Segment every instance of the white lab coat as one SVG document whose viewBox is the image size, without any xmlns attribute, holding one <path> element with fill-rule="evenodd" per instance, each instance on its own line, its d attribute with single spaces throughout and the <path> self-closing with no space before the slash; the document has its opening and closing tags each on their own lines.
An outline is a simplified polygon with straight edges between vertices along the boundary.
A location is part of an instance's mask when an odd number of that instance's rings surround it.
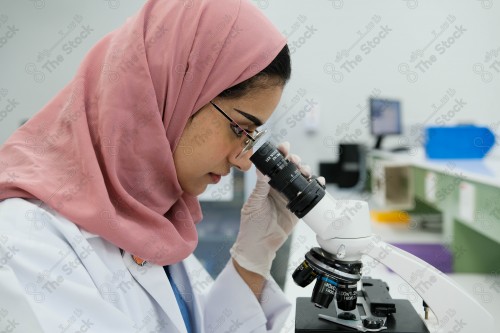
<svg viewBox="0 0 500 333">
<path fill-rule="evenodd" d="M 0 332 L 43 332 L 58 333 L 81 332 L 186 332 L 184 323 L 169 281 L 162 267 L 148 263 L 140 268 L 127 252 L 121 253 L 120 249 L 98 236 L 87 232 L 46 206 L 38 207 L 41 201 L 13 198 L 0 201 Z M 185 260 L 170 267 L 171 275 L 188 305 L 195 332 L 279 332 L 285 321 L 290 310 L 290 304 L 280 289 L 273 280 L 267 280 L 260 303 L 238 274 L 230 261 L 214 282 L 195 257 L 192 255 Z"/>
</svg>

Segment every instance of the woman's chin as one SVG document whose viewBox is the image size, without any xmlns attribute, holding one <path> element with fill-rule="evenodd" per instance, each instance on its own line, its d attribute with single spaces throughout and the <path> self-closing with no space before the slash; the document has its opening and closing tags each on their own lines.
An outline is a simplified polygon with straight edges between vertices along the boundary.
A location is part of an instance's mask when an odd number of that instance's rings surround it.
<svg viewBox="0 0 500 333">
<path fill-rule="evenodd" d="M 204 193 L 206 190 L 208 186 L 208 184 L 203 184 L 205 185 L 198 186 L 191 188 L 184 192 L 186 193 L 193 196 L 198 196 Z"/>
</svg>

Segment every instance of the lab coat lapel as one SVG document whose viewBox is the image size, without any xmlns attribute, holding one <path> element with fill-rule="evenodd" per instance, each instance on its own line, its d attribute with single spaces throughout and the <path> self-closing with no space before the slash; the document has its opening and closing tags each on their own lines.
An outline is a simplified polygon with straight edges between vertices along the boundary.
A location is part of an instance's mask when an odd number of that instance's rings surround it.
<svg viewBox="0 0 500 333">
<path fill-rule="evenodd" d="M 179 332 L 185 333 L 186 331 L 185 325 L 173 291 L 169 281 L 162 267 L 160 266 L 147 263 L 143 266 L 137 265 L 133 260 L 130 254 L 125 253 L 123 257 L 125 264 L 134 278 L 156 301 L 174 324 Z"/>
<path fill-rule="evenodd" d="M 191 255 L 182 261 L 192 292 L 194 300 L 194 314 L 197 332 L 205 332 L 204 327 L 204 314 L 203 310 L 205 302 L 206 294 L 213 284 L 213 280 L 212 278 L 194 255 Z"/>
</svg>

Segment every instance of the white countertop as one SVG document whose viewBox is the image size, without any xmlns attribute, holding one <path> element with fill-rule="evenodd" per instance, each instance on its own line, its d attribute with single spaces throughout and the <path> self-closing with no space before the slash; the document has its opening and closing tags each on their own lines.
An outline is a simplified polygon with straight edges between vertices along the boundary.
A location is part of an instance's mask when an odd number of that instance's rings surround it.
<svg viewBox="0 0 500 333">
<path fill-rule="evenodd" d="M 500 156 L 494 155 L 490 156 L 488 155 L 483 159 L 445 159 L 441 160 L 435 159 L 428 159 L 425 155 L 424 149 L 418 147 L 402 152 L 394 152 L 379 150 L 373 150 L 369 152 L 369 156 L 385 158 L 384 159 L 407 164 L 447 174 L 451 176 L 459 176 L 465 180 L 475 181 L 493 186 L 500 187 Z"/>
</svg>

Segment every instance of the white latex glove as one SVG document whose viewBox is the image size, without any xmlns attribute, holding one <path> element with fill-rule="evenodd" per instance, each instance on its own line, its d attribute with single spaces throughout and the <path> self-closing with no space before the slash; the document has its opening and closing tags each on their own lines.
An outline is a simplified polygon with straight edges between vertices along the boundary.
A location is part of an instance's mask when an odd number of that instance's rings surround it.
<svg viewBox="0 0 500 333">
<path fill-rule="evenodd" d="M 256 186 L 241 210 L 241 220 L 239 232 L 235 243 L 230 251 L 232 257 L 237 261 L 239 265 L 248 270 L 259 274 L 268 279 L 270 276 L 270 270 L 277 251 L 284 243 L 292 231 L 299 219 L 286 208 L 286 198 L 270 187 L 268 183 L 270 179 L 257 170 L 257 179 Z M 290 145 L 287 141 L 277 146 L 286 158 L 297 165 L 302 174 L 309 177 L 311 174 L 309 165 L 300 165 L 300 159 L 297 155 L 289 154 Z M 323 177 L 319 177 L 319 181 L 324 185 L 325 182 Z"/>
</svg>

